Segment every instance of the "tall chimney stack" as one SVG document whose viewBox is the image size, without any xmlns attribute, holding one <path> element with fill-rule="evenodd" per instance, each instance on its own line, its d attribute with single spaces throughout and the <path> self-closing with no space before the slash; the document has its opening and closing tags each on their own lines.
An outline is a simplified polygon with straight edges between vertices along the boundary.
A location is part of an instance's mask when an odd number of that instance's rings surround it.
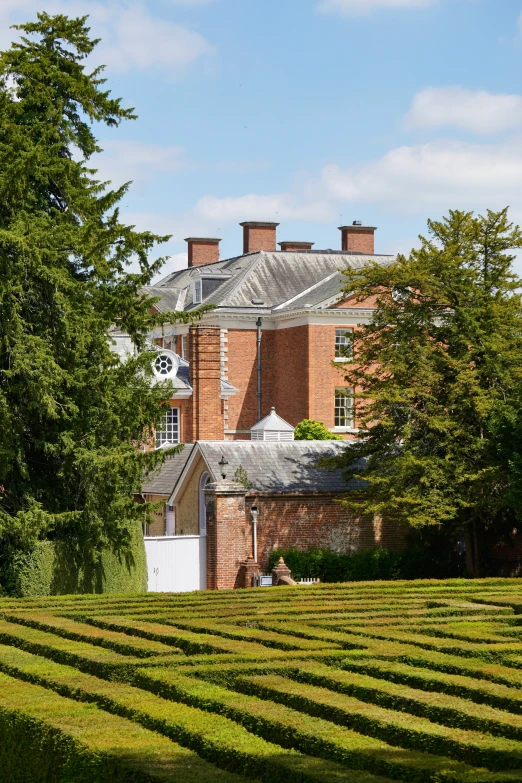
<svg viewBox="0 0 522 783">
<path fill-rule="evenodd" d="M 374 254 L 374 235 L 377 227 L 362 226 L 361 221 L 354 221 L 351 225 L 339 227 L 339 229 L 342 233 L 342 251 L 350 251 L 363 254 Z"/>
<path fill-rule="evenodd" d="M 194 267 L 209 264 L 219 261 L 219 244 L 221 240 L 217 238 L 201 238 L 191 237 L 184 240 L 188 243 L 188 267 Z"/>
<path fill-rule="evenodd" d="M 244 222 L 240 224 L 243 228 L 243 254 L 262 251 L 276 252 L 276 229 L 280 223 L 268 222 L 251 222 Z"/>
</svg>

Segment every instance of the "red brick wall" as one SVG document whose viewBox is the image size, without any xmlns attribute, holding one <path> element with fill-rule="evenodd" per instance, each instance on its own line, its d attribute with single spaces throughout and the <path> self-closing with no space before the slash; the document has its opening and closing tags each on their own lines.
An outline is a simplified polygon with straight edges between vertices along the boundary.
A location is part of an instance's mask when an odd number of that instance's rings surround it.
<svg viewBox="0 0 522 783">
<path fill-rule="evenodd" d="M 340 325 L 305 325 L 281 330 L 266 330 L 262 332 L 262 416 L 267 415 L 273 405 L 278 414 L 294 426 L 306 417 L 321 421 L 329 428 L 334 428 L 334 402 L 335 388 L 346 386 L 341 368 L 331 364 L 335 356 L 335 330 Z M 257 420 L 257 361 L 256 330 L 228 330 L 228 380 L 240 391 L 228 400 L 228 429 L 249 431 Z M 232 436 L 237 439 L 246 439 L 250 436 L 246 433 Z"/>
<path fill-rule="evenodd" d="M 300 326 L 286 329 L 264 332 L 262 346 L 263 368 L 262 398 L 264 416 L 274 406 L 278 414 L 294 426 L 303 419 L 308 417 L 309 403 L 309 326 Z"/>
<path fill-rule="evenodd" d="M 275 548 L 295 547 L 304 550 L 314 547 L 324 548 L 343 553 L 354 552 L 361 549 L 381 547 L 401 551 L 405 545 L 405 531 L 396 524 L 357 519 L 335 501 L 334 496 L 294 496 L 283 495 L 267 497 L 248 496 L 245 511 L 245 525 L 251 527 L 250 510 L 251 505 L 257 505 L 259 509 L 257 528 L 258 546 L 258 561 L 263 571 L 267 570 L 269 554 Z"/>
<path fill-rule="evenodd" d="M 185 437 L 186 441 L 207 440 L 224 440 L 224 423 L 220 390 L 220 327 L 207 327 L 197 326 L 190 328 L 189 339 L 189 356 L 191 381 L 193 388 L 193 395 L 187 402 L 186 410 Z"/>
<path fill-rule="evenodd" d="M 228 429 L 235 430 L 249 430 L 257 421 L 257 330 L 236 330 L 228 329 L 228 381 L 240 391 L 228 400 Z M 238 434 L 232 439 L 250 439 L 249 434 Z M 267 332 L 262 334 L 262 340 L 265 339 Z"/>
<path fill-rule="evenodd" d="M 219 261 L 219 242 L 209 242 L 197 241 L 197 242 L 188 242 L 188 266 L 191 267 L 212 263 Z"/>
<path fill-rule="evenodd" d="M 252 553 L 252 523 L 250 509 L 252 505 L 257 505 L 259 512 L 257 528 L 258 552 L 258 561 L 263 571 L 267 571 L 270 552 L 274 549 L 295 547 L 305 551 L 314 546 L 342 553 L 354 552 L 360 549 L 382 547 L 399 551 L 405 547 L 406 531 L 395 524 L 356 519 L 336 501 L 334 495 L 293 495 L 265 496 L 245 495 L 237 490 L 227 494 L 219 484 L 217 490 L 208 495 L 211 503 L 207 505 L 207 585 L 209 589 L 229 589 L 242 586 L 240 566 Z"/>
</svg>

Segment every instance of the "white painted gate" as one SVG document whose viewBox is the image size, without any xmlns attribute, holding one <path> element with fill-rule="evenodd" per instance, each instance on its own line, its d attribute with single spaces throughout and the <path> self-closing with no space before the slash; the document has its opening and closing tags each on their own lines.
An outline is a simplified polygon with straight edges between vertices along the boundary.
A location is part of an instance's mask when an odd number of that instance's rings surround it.
<svg viewBox="0 0 522 783">
<path fill-rule="evenodd" d="M 206 589 L 206 536 L 165 536 L 163 537 L 145 537 L 145 547 L 147 560 L 148 578 L 148 592 L 186 592 Z"/>
</svg>

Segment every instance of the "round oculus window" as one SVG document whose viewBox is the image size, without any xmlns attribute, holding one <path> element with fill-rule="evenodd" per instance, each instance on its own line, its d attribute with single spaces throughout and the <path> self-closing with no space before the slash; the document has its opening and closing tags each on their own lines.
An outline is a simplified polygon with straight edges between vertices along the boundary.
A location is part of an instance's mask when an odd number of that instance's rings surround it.
<svg viewBox="0 0 522 783">
<path fill-rule="evenodd" d="M 171 374 L 174 368 L 174 363 L 172 357 L 167 354 L 160 354 L 155 361 L 154 367 L 157 374 L 166 376 Z"/>
</svg>

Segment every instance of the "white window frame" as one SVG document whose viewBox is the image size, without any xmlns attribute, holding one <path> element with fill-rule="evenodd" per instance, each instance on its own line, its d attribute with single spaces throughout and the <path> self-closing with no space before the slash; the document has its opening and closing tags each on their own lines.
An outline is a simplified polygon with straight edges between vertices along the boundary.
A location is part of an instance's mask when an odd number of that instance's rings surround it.
<svg viewBox="0 0 522 783">
<path fill-rule="evenodd" d="M 183 334 L 182 336 L 181 334 L 181 355 L 182 359 L 187 360 L 188 360 L 188 336 L 187 334 Z"/>
<path fill-rule="evenodd" d="M 204 472 L 200 477 L 199 486 L 199 536 L 206 536 L 207 532 L 207 522 L 205 489 L 206 485 L 211 482 L 211 477 L 208 472 Z"/>
<path fill-rule="evenodd" d="M 159 426 L 155 433 L 155 439 L 156 449 L 163 448 L 176 445 L 180 443 L 180 411 L 179 407 L 172 407 L 164 413 L 163 425 Z"/>
<path fill-rule="evenodd" d="M 347 362 L 353 360 L 353 341 L 354 331 L 353 327 L 336 328 L 335 333 L 335 361 L 340 362 Z M 343 355 L 342 350 L 349 345 L 349 354 L 348 350 Z M 349 342 L 345 339 L 348 334 L 351 338 Z"/>
<path fill-rule="evenodd" d="M 202 302 L 202 280 L 198 280 L 194 282 L 194 304 L 201 304 Z"/>
<path fill-rule="evenodd" d="M 334 405 L 334 431 L 339 432 L 351 432 L 355 431 L 355 419 L 354 392 L 353 388 L 345 387 L 335 388 Z M 344 415 L 341 413 L 344 409 Z"/>
</svg>

